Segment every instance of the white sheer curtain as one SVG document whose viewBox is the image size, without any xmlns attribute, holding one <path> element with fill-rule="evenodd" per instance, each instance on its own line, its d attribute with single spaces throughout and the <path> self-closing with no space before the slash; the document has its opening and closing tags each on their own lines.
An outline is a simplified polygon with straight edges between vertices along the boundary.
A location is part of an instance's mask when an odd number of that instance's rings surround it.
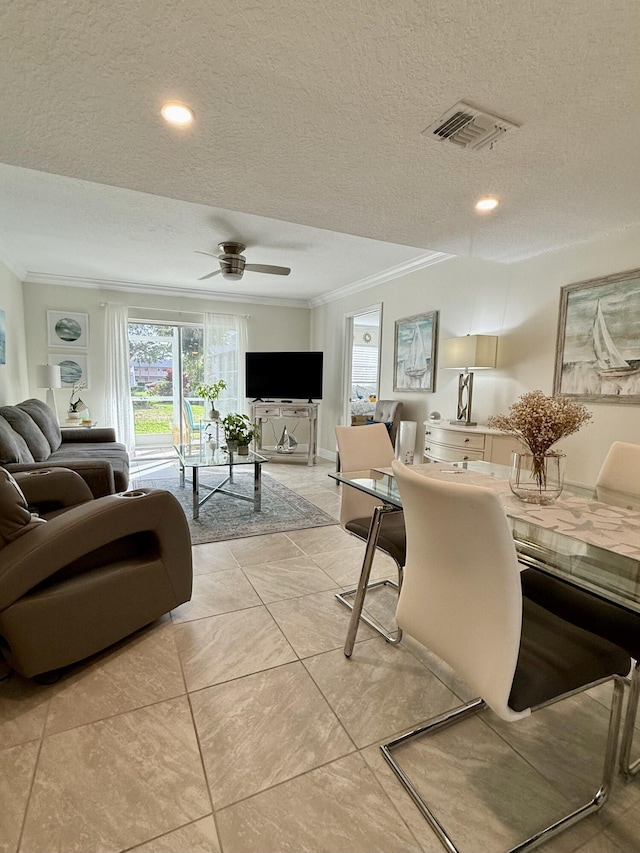
<svg viewBox="0 0 640 853">
<path fill-rule="evenodd" d="M 133 412 L 130 394 L 130 369 L 128 335 L 128 310 L 126 306 L 107 304 L 105 314 L 106 365 L 105 384 L 105 425 L 115 427 L 117 440 L 123 443 L 131 454 L 135 447 L 135 437 Z"/>
<path fill-rule="evenodd" d="M 228 386 L 215 403 L 222 415 L 232 412 L 242 413 L 246 411 L 245 387 L 245 354 L 247 346 L 247 324 L 246 317 L 239 315 L 204 313 L 204 382 L 210 383 L 223 379 Z"/>
</svg>

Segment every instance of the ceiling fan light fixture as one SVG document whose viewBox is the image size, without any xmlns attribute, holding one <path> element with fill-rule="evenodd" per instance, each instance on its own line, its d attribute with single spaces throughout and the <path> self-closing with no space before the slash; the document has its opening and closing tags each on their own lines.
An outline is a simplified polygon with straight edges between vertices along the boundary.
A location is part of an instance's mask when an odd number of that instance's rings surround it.
<svg viewBox="0 0 640 853">
<path fill-rule="evenodd" d="M 276 275 L 289 275 L 292 270 L 288 267 L 283 267 L 274 265 L 256 264 L 247 264 L 245 256 L 241 253 L 246 249 L 245 244 L 233 241 L 223 241 L 217 244 L 221 254 L 215 255 L 197 250 L 197 254 L 204 254 L 215 258 L 219 263 L 220 267 L 197 280 L 205 280 L 219 274 L 226 280 L 238 281 L 242 278 L 245 271 Z"/>
<path fill-rule="evenodd" d="M 177 102 L 168 102 L 163 105 L 161 109 L 161 113 L 163 117 L 168 123 L 180 126 L 185 126 L 190 124 L 194 119 L 194 114 L 190 107 L 184 104 Z"/>
</svg>

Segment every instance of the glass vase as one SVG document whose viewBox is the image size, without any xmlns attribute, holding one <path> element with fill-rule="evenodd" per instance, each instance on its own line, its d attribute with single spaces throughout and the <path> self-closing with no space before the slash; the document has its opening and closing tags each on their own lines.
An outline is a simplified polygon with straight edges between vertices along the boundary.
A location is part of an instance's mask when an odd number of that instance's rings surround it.
<svg viewBox="0 0 640 853">
<path fill-rule="evenodd" d="M 521 500 L 527 503 L 542 505 L 552 504 L 561 495 L 563 487 L 565 454 L 558 452 L 550 452 L 545 454 L 535 455 L 530 453 L 514 451 L 512 455 L 512 463 L 509 481 L 511 491 Z"/>
</svg>

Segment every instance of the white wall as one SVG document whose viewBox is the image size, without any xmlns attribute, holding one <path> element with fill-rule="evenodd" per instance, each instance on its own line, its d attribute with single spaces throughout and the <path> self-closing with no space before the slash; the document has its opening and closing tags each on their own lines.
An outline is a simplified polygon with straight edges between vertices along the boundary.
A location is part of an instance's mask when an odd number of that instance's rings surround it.
<svg viewBox="0 0 640 853">
<path fill-rule="evenodd" d="M 201 322 L 204 311 L 248 315 L 248 347 L 255 350 L 308 350 L 310 334 L 310 309 L 287 308 L 264 305 L 214 301 L 210 299 L 185 298 L 94 289 L 24 283 L 24 307 L 28 356 L 28 384 L 31 395 L 44 399 L 46 392 L 35 387 L 35 364 L 46 363 L 50 352 L 63 353 L 65 348 L 49 349 L 47 338 L 47 310 L 66 310 L 89 314 L 88 369 L 90 388 L 81 395 L 93 418 L 104 424 L 105 337 L 104 332 L 104 308 L 100 304 L 108 302 L 134 306 L 130 311 L 137 317 L 153 320 Z M 69 389 L 55 391 L 59 415 L 62 420 L 69 401 Z M 12 396 L 11 402 L 16 402 L 23 397 Z"/>
<path fill-rule="evenodd" d="M 548 394 L 552 393 L 560 290 L 563 285 L 640 267 L 640 227 L 596 241 L 509 265 L 456 258 L 313 309 L 312 349 L 325 349 L 325 398 L 321 407 L 319 446 L 324 456 L 335 452 L 334 426 L 342 420 L 342 378 L 344 314 L 379 301 L 383 303 L 381 398 L 401 399 L 404 403 L 403 419 L 418 421 L 421 433 L 423 420 L 435 409 L 446 419 L 454 417 L 457 395 L 457 371 L 438 370 L 435 392 L 393 392 L 394 323 L 397 319 L 434 310 L 440 311 L 440 339 L 472 333 L 499 335 L 498 370 L 476 372 L 472 414 L 482 424 L 490 414 L 504 412 L 521 393 L 538 388 Z M 598 403 L 588 405 L 594 420 L 562 445 L 567 455 L 567 479 L 593 484 L 608 447 L 616 439 L 640 443 L 640 407 L 633 405 Z"/>
<path fill-rule="evenodd" d="M 0 261 L 0 308 L 6 312 L 6 364 L 0 366 L 0 405 L 14 404 L 28 397 L 29 388 L 27 378 L 27 353 L 24 330 L 23 286 L 19 278 Z"/>
<path fill-rule="evenodd" d="M 0 305 L 7 313 L 7 366 L 0 366 L 0 402 L 14 403 L 30 395 L 44 398 L 44 391 L 35 388 L 35 364 L 47 362 L 46 309 L 82 311 L 90 315 L 90 389 L 84 398 L 94 417 L 103 421 L 104 342 L 102 302 L 117 302 L 144 308 L 150 317 L 191 321 L 205 310 L 249 314 L 249 348 L 257 350 L 323 349 L 325 353 L 325 395 L 320 410 L 319 448 L 329 458 L 335 450 L 334 425 L 341 422 L 344 331 L 344 313 L 383 302 L 381 397 L 402 399 L 405 404 L 404 417 L 420 423 L 435 409 L 445 418 L 455 417 L 457 378 L 456 371 L 438 370 L 435 393 L 393 391 L 394 324 L 397 319 L 433 310 L 440 311 L 440 339 L 471 333 L 497 334 L 500 338 L 497 370 L 475 373 L 474 416 L 481 423 L 492 413 L 504 412 L 521 393 L 537 388 L 552 393 L 560 289 L 563 285 L 640 267 L 640 227 L 602 239 L 507 266 L 459 257 L 310 310 L 68 287 L 22 284 L 7 268 L 0 265 Z M 562 445 L 567 454 L 567 475 L 570 480 L 593 483 L 609 445 L 616 439 L 640 443 L 640 406 L 599 403 L 588 405 L 594 420 Z M 58 392 L 59 411 L 64 412 L 68 399 L 67 390 Z M 24 316 L 26 324 L 26 347 L 22 333 Z"/>
</svg>

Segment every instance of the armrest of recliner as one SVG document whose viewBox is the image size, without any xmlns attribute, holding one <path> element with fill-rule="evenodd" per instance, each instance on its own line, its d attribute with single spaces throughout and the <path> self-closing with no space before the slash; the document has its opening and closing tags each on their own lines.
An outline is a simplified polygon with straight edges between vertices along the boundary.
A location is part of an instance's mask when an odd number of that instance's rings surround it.
<svg viewBox="0 0 640 853">
<path fill-rule="evenodd" d="M 15 479 L 22 490 L 30 507 L 37 509 L 43 505 L 55 504 L 60 507 L 72 507 L 94 499 L 91 491 L 86 483 L 79 474 L 67 468 L 49 467 L 26 472 L 16 472 Z"/>
<path fill-rule="evenodd" d="M 6 608 L 30 590 L 85 555 L 120 538 L 147 531 L 154 535 L 174 589 L 179 593 L 185 578 L 184 565 L 186 559 L 191 567 L 191 545 L 188 525 L 184 512 L 175 497 L 166 491 L 149 489 L 108 496 L 75 507 L 30 531 L 0 551 L 0 609 Z"/>
<path fill-rule="evenodd" d="M 108 460 L 90 459 L 81 459 L 77 460 L 65 459 L 67 460 L 26 463 L 10 463 L 2 465 L 15 477 L 17 472 L 24 472 L 44 470 L 55 468 L 64 468 L 77 472 L 87 484 L 94 498 L 99 498 L 106 495 L 112 495 L 115 491 L 115 479 L 112 465 Z"/>
</svg>

